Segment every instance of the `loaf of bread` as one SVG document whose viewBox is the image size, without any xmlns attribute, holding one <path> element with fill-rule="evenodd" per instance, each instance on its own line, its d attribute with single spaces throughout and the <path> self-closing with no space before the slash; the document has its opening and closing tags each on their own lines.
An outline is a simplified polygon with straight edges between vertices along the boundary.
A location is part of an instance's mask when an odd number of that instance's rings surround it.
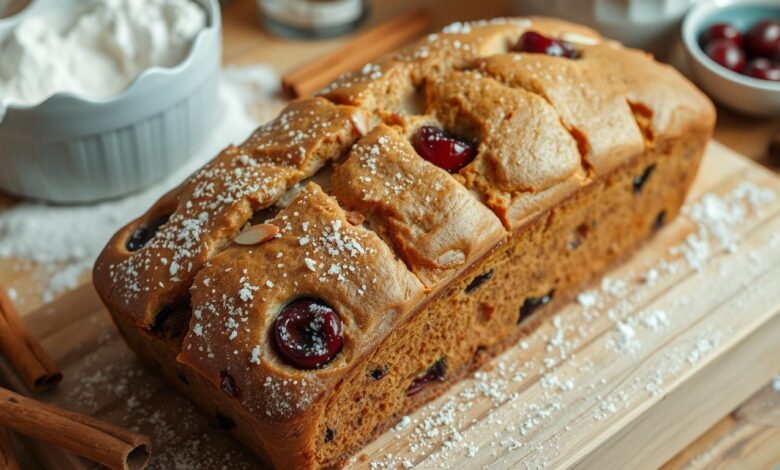
<svg viewBox="0 0 780 470">
<path fill-rule="evenodd" d="M 314 98 L 295 100 L 242 144 L 228 148 L 113 237 L 95 265 L 93 282 L 128 344 L 266 462 L 278 468 L 337 467 L 384 430 L 517 341 L 546 312 L 563 305 L 608 268 L 627 256 L 678 212 L 714 126 L 715 112 L 709 100 L 673 69 L 577 25 L 545 18 L 516 18 L 452 25 L 400 52 L 340 78 Z"/>
</svg>

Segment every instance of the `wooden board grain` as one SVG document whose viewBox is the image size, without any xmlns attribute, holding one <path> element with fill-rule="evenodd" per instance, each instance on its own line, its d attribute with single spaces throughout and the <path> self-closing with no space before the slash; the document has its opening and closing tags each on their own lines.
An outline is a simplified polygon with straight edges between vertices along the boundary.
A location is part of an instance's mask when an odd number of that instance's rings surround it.
<svg viewBox="0 0 780 470">
<path fill-rule="evenodd" d="M 679 453 L 663 466 L 661 470 L 747 468 L 752 469 L 777 468 L 780 456 L 780 394 L 771 384 L 763 388 L 732 413 L 721 420 L 684 450 Z"/>
<path fill-rule="evenodd" d="M 713 142 L 690 195 L 689 216 L 676 219 L 626 264 L 609 273 L 606 281 L 556 315 L 545 320 L 538 330 L 489 364 L 486 369 L 454 386 L 447 394 L 417 412 L 374 442 L 353 463 L 353 467 L 398 468 L 410 463 L 426 467 L 489 468 L 556 466 L 616 468 L 654 468 L 664 463 L 763 386 L 780 368 L 780 205 L 780 199 L 767 198 L 757 210 L 737 197 L 748 181 L 763 194 L 780 193 L 780 179 Z M 257 468 L 257 464 L 242 448 L 140 364 L 123 343 L 89 283 L 26 316 L 32 330 L 60 364 L 65 377 L 59 389 L 44 396 L 44 400 L 121 424 L 151 435 L 154 442 L 153 468 Z M 737 236 L 735 252 L 723 251 L 715 239 L 709 241 L 710 252 L 698 270 L 690 268 L 697 252 L 684 251 L 697 245 L 690 235 L 701 229 L 691 212 L 708 206 L 700 201 L 731 201 L 732 217 L 740 217 L 732 233 L 710 226 L 716 237 Z"/>
</svg>

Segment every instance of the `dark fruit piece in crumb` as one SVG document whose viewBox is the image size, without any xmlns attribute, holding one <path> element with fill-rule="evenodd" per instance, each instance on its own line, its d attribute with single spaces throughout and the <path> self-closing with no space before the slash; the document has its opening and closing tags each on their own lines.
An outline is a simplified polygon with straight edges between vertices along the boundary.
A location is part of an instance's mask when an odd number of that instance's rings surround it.
<svg viewBox="0 0 780 470">
<path fill-rule="evenodd" d="M 187 385 L 189 385 L 189 382 L 187 378 L 183 373 L 179 372 L 177 372 L 177 378 L 183 383 Z"/>
<path fill-rule="evenodd" d="M 388 370 L 387 366 L 383 366 L 381 367 L 377 367 L 373 369 L 370 373 L 371 378 L 374 380 L 379 380 L 381 379 L 387 374 Z"/>
<path fill-rule="evenodd" d="M 412 139 L 413 146 L 418 154 L 426 160 L 442 168 L 451 173 L 455 173 L 472 161 L 476 154 L 476 150 L 475 146 L 438 128 L 430 126 L 423 126 L 416 131 Z"/>
<path fill-rule="evenodd" d="M 644 170 L 642 174 L 634 178 L 632 182 L 632 190 L 634 194 L 640 193 L 643 187 L 655 169 L 655 164 L 652 164 Z"/>
<path fill-rule="evenodd" d="M 170 214 L 165 214 L 156 217 L 150 221 L 141 224 L 131 235 L 126 242 L 126 249 L 131 252 L 136 251 L 144 247 L 156 234 L 161 226 L 165 224 L 170 219 Z"/>
<path fill-rule="evenodd" d="M 764 58 L 760 58 L 749 61 L 745 68 L 743 73 L 754 78 L 771 81 L 780 81 L 780 64 L 776 64 L 769 60 Z"/>
<path fill-rule="evenodd" d="M 576 50 L 567 42 L 560 40 L 554 39 L 534 31 L 528 31 L 521 36 L 513 49 L 514 51 L 530 53 L 539 53 L 559 57 L 563 57 L 573 59 L 577 56 Z"/>
<path fill-rule="evenodd" d="M 494 272 L 492 269 L 488 271 L 475 277 L 468 285 L 465 289 L 465 292 L 468 294 L 472 292 L 489 280 L 493 277 Z"/>
<path fill-rule="evenodd" d="M 329 428 L 326 428 L 324 439 L 324 442 L 327 443 L 331 442 L 333 439 L 335 434 L 333 430 Z"/>
<path fill-rule="evenodd" d="M 708 57 L 720 65 L 728 69 L 738 73 L 742 72 L 745 66 L 745 54 L 742 49 L 732 42 L 727 40 L 716 40 L 705 46 L 704 50 Z"/>
<path fill-rule="evenodd" d="M 168 339 L 174 339 L 180 337 L 186 332 L 189 325 L 190 315 L 183 309 L 170 306 L 163 306 L 158 312 L 155 317 L 151 332 Z"/>
<path fill-rule="evenodd" d="M 216 424 L 217 428 L 227 431 L 233 430 L 236 426 L 235 421 L 231 418 L 221 413 L 217 412 L 216 417 Z"/>
<path fill-rule="evenodd" d="M 301 298 L 287 305 L 277 316 L 274 329 L 276 345 L 283 359 L 289 364 L 302 369 L 313 369 L 321 367 L 328 363 L 341 351 L 343 344 L 343 325 L 341 319 L 332 308 L 320 299 L 308 298 Z"/>
<path fill-rule="evenodd" d="M 700 44 L 704 47 L 708 44 L 716 40 L 728 40 L 739 46 L 741 46 L 743 40 L 742 35 L 735 27 L 727 23 L 716 23 L 707 28 L 701 35 L 700 40 Z"/>
<path fill-rule="evenodd" d="M 228 396 L 232 398 L 238 398 L 240 395 L 240 391 L 237 385 L 236 385 L 234 377 L 227 372 L 227 370 L 220 370 L 219 377 L 220 387 L 224 393 Z"/>
<path fill-rule="evenodd" d="M 746 52 L 752 57 L 761 57 L 770 58 L 777 54 L 780 49 L 780 21 L 776 20 L 764 20 L 753 25 L 746 34 L 744 42 Z"/>
<path fill-rule="evenodd" d="M 590 232 L 590 227 L 587 223 L 583 223 L 578 226 L 575 230 L 575 238 L 567 243 L 567 247 L 569 250 L 573 250 L 579 247 Z"/>
<path fill-rule="evenodd" d="M 538 297 L 530 297 L 526 298 L 523 304 L 520 308 L 520 315 L 518 320 L 518 324 L 528 317 L 541 307 L 549 303 L 552 299 L 554 294 L 554 290 L 552 290 L 544 296 Z"/>
<path fill-rule="evenodd" d="M 406 392 L 406 396 L 412 396 L 419 392 L 427 385 L 434 382 L 444 382 L 447 367 L 445 358 L 442 358 L 437 361 L 423 374 L 412 381 Z"/>
<path fill-rule="evenodd" d="M 666 217 L 666 212 L 665 210 L 661 210 L 657 215 L 654 221 L 653 226 L 654 230 L 658 230 L 661 228 L 665 225 Z"/>
<path fill-rule="evenodd" d="M 780 166 L 780 131 L 771 138 L 767 151 L 768 157 L 771 163 L 776 166 Z"/>
</svg>

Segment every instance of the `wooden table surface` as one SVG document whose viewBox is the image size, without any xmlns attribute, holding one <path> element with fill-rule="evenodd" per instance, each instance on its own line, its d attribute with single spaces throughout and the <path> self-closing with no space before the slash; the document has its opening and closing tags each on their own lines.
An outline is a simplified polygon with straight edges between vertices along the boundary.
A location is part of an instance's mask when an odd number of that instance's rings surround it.
<svg viewBox="0 0 780 470">
<path fill-rule="evenodd" d="M 775 392 L 769 383 L 766 388 L 744 403 L 677 456 L 667 463 L 666 468 L 699 468 L 717 466 L 727 467 L 736 465 L 742 468 L 769 468 L 780 464 L 780 393 Z M 262 63 L 270 64 L 278 73 L 283 74 L 342 45 L 346 38 L 312 41 L 282 39 L 268 34 L 259 26 L 254 0 L 228 0 L 223 3 L 224 44 L 223 59 L 226 64 L 235 65 Z M 509 15 L 512 11 L 508 0 L 484 0 L 477 2 L 470 0 L 397 0 L 393 2 L 374 0 L 366 27 L 414 6 L 428 5 L 434 19 L 434 29 L 456 20 L 465 20 Z M 736 151 L 770 167 L 766 154 L 767 144 L 773 133 L 780 131 L 780 118 L 760 119 L 747 117 L 719 107 L 719 117 L 714 139 Z M 25 263 L 19 268 L 19 260 L 0 260 L 0 283 L 32 283 L 35 267 Z M 38 291 L 21 291 L 20 308 L 23 314 L 33 310 L 42 303 Z M 16 203 L 12 198 L 0 196 L 0 210 Z"/>
</svg>

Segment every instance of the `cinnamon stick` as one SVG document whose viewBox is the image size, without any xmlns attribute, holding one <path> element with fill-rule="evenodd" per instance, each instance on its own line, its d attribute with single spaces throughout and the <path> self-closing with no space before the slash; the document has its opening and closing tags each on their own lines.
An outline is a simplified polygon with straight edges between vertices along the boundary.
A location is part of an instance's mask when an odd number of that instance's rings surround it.
<svg viewBox="0 0 780 470">
<path fill-rule="evenodd" d="M 58 447 L 39 441 L 27 438 L 24 445 L 33 451 L 36 459 L 45 468 L 55 468 L 58 470 L 86 470 L 94 468 L 92 464 L 87 468 L 86 461 Z M 26 386 L 21 378 L 14 371 L 8 360 L 0 355 L 0 379 L 13 391 L 24 395 L 26 390 Z"/>
<path fill-rule="evenodd" d="M 7 428 L 0 428 L 0 467 L 4 470 L 20 470 L 20 468 L 12 443 L 11 435 Z"/>
<path fill-rule="evenodd" d="M 112 469 L 137 470 L 145 468 L 151 455 L 151 443 L 149 437 L 129 431 L 119 426 L 50 405 L 45 404 L 0 387 L 0 424 L 32 438 L 50 443 Z"/>
<path fill-rule="evenodd" d="M 285 89 L 295 97 L 307 96 L 319 90 L 330 83 L 341 74 L 361 67 L 366 63 L 384 54 L 392 51 L 406 44 L 429 30 L 431 23 L 431 17 L 428 11 L 422 8 L 417 8 L 404 13 L 356 35 L 337 51 L 312 62 L 284 76 L 282 82 Z"/>
<path fill-rule="evenodd" d="M 6 294 L 6 289 L 0 284 L 0 350 L 11 363 L 22 378 L 29 389 L 35 392 L 41 392 L 52 388 L 61 381 L 62 375 L 54 362 L 44 350 L 39 343 L 28 331 L 11 301 Z"/>
</svg>

